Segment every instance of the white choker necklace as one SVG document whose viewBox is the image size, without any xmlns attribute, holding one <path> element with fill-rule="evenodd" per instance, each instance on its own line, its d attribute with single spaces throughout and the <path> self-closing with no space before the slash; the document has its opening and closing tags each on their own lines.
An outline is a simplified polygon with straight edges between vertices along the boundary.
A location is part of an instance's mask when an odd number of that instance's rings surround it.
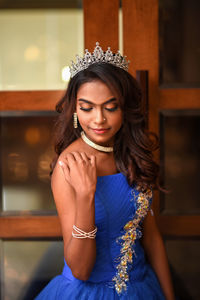
<svg viewBox="0 0 200 300">
<path fill-rule="evenodd" d="M 81 137 L 84 141 L 87 144 L 93 148 L 100 151 L 105 152 L 113 152 L 113 147 L 106 147 L 96 144 L 86 137 L 85 133 L 83 130 L 81 133 Z"/>
</svg>

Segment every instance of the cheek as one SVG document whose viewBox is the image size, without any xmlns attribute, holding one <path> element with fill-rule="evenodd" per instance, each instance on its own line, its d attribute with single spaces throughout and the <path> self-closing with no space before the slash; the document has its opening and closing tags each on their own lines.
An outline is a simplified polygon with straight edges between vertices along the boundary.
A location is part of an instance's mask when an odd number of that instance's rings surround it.
<svg viewBox="0 0 200 300">
<path fill-rule="evenodd" d="M 115 115 L 113 118 L 113 122 L 115 125 L 115 126 L 120 128 L 122 124 L 123 120 L 123 117 L 121 111 L 120 113 Z"/>
<path fill-rule="evenodd" d="M 78 119 L 80 124 L 84 124 L 83 125 L 88 123 L 90 119 L 89 113 L 88 116 L 86 113 L 80 112 L 78 114 Z"/>
</svg>

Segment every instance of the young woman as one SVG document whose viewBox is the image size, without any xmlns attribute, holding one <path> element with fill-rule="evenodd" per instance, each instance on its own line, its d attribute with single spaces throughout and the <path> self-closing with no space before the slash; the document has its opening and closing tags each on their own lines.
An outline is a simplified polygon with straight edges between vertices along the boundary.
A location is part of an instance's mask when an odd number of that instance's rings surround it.
<svg viewBox="0 0 200 300">
<path fill-rule="evenodd" d="M 52 182 L 52 189 L 61 224 L 64 244 L 64 252 L 65 264 L 62 275 L 55 277 L 39 295 L 36 300 L 45 299 L 110 300 L 115 299 L 152 300 L 161 299 L 174 300 L 168 265 L 162 239 L 159 232 L 152 212 L 150 208 L 152 200 L 152 189 L 158 187 L 158 167 L 152 158 L 152 152 L 157 146 L 145 128 L 142 106 L 141 91 L 136 81 L 127 71 L 128 62 L 118 53 L 113 55 L 109 48 L 105 53 L 98 44 L 92 54 L 87 51 L 83 59 L 78 58 L 77 63 L 72 65 L 72 76 L 65 95 L 57 106 L 57 110 L 60 114 L 57 124 L 56 135 L 57 133 L 56 149 L 57 157 L 53 165 Z"/>
</svg>

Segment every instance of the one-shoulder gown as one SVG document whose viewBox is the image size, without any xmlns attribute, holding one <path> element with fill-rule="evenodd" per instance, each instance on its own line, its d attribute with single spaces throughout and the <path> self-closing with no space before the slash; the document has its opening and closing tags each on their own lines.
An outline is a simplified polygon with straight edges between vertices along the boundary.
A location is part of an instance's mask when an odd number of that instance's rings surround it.
<svg viewBox="0 0 200 300">
<path fill-rule="evenodd" d="M 163 300 L 165 299 L 157 278 L 154 272 L 147 261 L 142 247 L 140 241 L 142 234 L 140 226 L 151 205 L 152 197 L 152 190 L 140 191 L 136 185 L 130 186 L 127 181 L 126 177 L 121 173 L 110 175 L 97 177 L 97 186 L 95 194 L 95 222 L 98 229 L 96 239 L 97 252 L 95 265 L 89 279 L 86 282 L 75 278 L 64 260 L 63 274 L 54 277 L 35 299 L 37 300 L 100 300 L 112 300 L 116 299 L 125 300 Z"/>
</svg>

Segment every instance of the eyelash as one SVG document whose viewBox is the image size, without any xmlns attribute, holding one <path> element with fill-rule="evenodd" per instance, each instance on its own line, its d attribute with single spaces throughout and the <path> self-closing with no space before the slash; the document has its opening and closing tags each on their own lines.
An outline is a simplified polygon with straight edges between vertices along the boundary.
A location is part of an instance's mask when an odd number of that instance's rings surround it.
<svg viewBox="0 0 200 300">
<path fill-rule="evenodd" d="M 118 106 L 117 106 L 113 108 L 108 109 L 110 108 L 105 108 L 107 111 L 112 112 L 116 111 L 118 108 Z M 88 108 L 88 109 L 81 107 L 80 106 L 80 110 L 82 110 L 86 112 L 88 112 L 92 110 L 92 108 Z"/>
</svg>

